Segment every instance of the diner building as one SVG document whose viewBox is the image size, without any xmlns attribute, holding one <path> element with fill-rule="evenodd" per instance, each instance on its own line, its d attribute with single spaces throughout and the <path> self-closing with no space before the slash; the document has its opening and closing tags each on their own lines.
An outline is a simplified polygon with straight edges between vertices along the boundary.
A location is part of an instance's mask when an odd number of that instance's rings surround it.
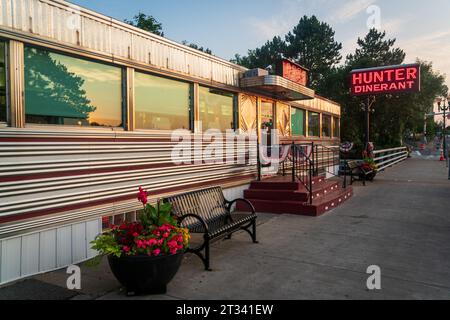
<svg viewBox="0 0 450 320">
<path fill-rule="evenodd" d="M 236 130 L 243 135 L 269 125 L 280 132 L 282 142 L 314 142 L 327 146 L 339 145 L 340 105 L 318 96 L 307 85 L 307 70 L 288 61 L 280 61 L 280 72 L 269 74 L 264 70 L 250 70 L 225 60 L 144 31 L 114 19 L 60 0 L 0 0 L 0 284 L 32 275 L 57 269 L 89 259 L 95 255 L 89 244 L 100 231 L 105 217 L 115 222 L 134 219 L 140 204 L 136 199 L 138 186 L 145 187 L 153 199 L 204 187 L 220 185 L 229 198 L 242 197 L 242 193 L 257 176 L 258 169 L 254 158 L 244 163 L 174 164 L 170 157 L 175 143 L 171 138 L 173 130 L 182 129 L 189 130 L 193 137 L 201 137 L 206 129 Z"/>
</svg>

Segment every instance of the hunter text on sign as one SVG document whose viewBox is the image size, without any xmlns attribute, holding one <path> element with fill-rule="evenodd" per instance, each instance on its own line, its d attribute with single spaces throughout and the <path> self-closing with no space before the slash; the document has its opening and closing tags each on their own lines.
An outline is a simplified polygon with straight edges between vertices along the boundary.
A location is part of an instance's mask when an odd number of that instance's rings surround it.
<svg viewBox="0 0 450 320">
<path fill-rule="evenodd" d="M 351 90 L 351 94 L 357 96 L 362 95 L 390 94 L 408 92 L 416 92 L 420 91 L 420 64 L 411 64 L 378 68 L 362 69 L 355 70 L 351 72 L 351 81 L 350 86 Z"/>
</svg>

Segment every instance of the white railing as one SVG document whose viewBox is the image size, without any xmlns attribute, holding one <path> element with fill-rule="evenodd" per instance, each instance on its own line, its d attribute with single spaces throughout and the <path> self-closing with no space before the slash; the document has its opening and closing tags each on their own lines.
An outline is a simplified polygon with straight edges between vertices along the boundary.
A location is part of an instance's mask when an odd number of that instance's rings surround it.
<svg viewBox="0 0 450 320">
<path fill-rule="evenodd" d="M 374 156 L 375 156 L 374 160 L 378 166 L 378 171 L 381 171 L 385 169 L 401 162 L 407 159 L 408 155 L 408 151 L 406 147 L 397 147 L 399 148 L 394 148 L 374 151 Z"/>
</svg>

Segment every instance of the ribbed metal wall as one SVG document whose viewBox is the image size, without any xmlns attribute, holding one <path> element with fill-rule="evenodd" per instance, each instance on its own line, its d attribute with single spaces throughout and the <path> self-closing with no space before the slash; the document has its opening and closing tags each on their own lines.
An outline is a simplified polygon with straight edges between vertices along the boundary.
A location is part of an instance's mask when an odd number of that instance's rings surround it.
<svg viewBox="0 0 450 320">
<path fill-rule="evenodd" d="M 206 54 L 161 37 L 143 31 L 111 18 L 71 4 L 64 1 L 48 0 L 0 0 L 0 28 L 20 31 L 29 35 L 43 37 L 48 40 L 60 44 L 66 44 L 83 48 L 115 58 L 133 61 L 191 76 L 232 86 L 239 87 L 239 73 L 246 69 L 214 56 Z"/>
<path fill-rule="evenodd" d="M 245 164 L 208 164 L 202 163 L 187 165 L 174 165 L 171 157 L 172 149 L 178 142 L 173 142 L 167 134 L 156 134 L 152 136 L 129 132 L 93 133 L 91 138 L 87 132 L 47 131 L 36 131 L 24 129 L 2 129 L 0 135 L 0 217 L 17 216 L 42 211 L 52 211 L 69 206 L 88 205 L 93 202 L 104 202 L 110 204 L 105 208 L 118 208 L 115 199 L 126 196 L 133 196 L 140 185 L 155 195 L 165 190 L 187 188 L 200 184 L 212 184 L 222 180 L 248 181 L 253 177 L 256 171 L 255 161 Z M 236 142 L 235 147 L 241 146 L 243 150 L 239 155 L 250 156 L 247 142 Z M 15 226 L 0 224 L 0 236 L 15 230 Z M 60 221 L 64 215 L 54 216 L 54 222 Z M 132 208 L 124 205 L 122 213 Z M 210 143 L 205 141 L 202 147 L 204 148 Z M 91 213 L 85 213 L 80 217 L 87 217 Z M 80 215 L 83 211 L 78 210 L 75 214 Z M 27 224 L 34 225 L 34 219 Z M 254 145 L 252 151 L 256 154 Z M 138 205 L 136 200 L 132 205 Z"/>
</svg>

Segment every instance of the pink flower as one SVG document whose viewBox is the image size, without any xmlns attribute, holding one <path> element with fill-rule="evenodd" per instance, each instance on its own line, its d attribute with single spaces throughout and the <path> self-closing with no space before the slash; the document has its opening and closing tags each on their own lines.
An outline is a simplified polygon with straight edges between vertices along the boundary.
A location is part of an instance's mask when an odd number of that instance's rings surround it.
<svg viewBox="0 0 450 320">
<path fill-rule="evenodd" d="M 168 238 L 170 234 L 169 232 L 165 232 L 163 235 L 163 238 Z"/>
<path fill-rule="evenodd" d="M 173 255 L 177 253 L 178 249 L 176 247 L 171 249 L 170 250 L 170 254 L 172 254 Z"/>
<path fill-rule="evenodd" d="M 157 249 L 153 250 L 153 255 L 155 256 L 159 256 L 161 252 L 161 250 L 160 249 Z"/>
<path fill-rule="evenodd" d="M 152 238 L 148 240 L 148 244 L 149 246 L 153 246 L 157 244 L 157 241 L 153 238 Z"/>
<path fill-rule="evenodd" d="M 133 232 L 133 237 L 138 237 L 139 235 L 136 231 L 134 234 Z"/>
<path fill-rule="evenodd" d="M 131 249 L 127 246 L 123 246 L 123 248 L 122 248 L 125 253 L 128 253 L 130 250 Z"/>
<path fill-rule="evenodd" d="M 148 200 L 147 196 L 148 196 L 146 191 L 141 187 L 139 187 L 138 200 L 144 204 L 144 205 L 147 204 Z"/>
<path fill-rule="evenodd" d="M 178 244 L 176 241 L 172 240 L 167 243 L 167 244 L 170 249 L 177 248 Z"/>
<path fill-rule="evenodd" d="M 144 242 L 145 241 L 139 240 L 136 242 L 138 248 L 145 248 L 146 246 Z"/>
</svg>

